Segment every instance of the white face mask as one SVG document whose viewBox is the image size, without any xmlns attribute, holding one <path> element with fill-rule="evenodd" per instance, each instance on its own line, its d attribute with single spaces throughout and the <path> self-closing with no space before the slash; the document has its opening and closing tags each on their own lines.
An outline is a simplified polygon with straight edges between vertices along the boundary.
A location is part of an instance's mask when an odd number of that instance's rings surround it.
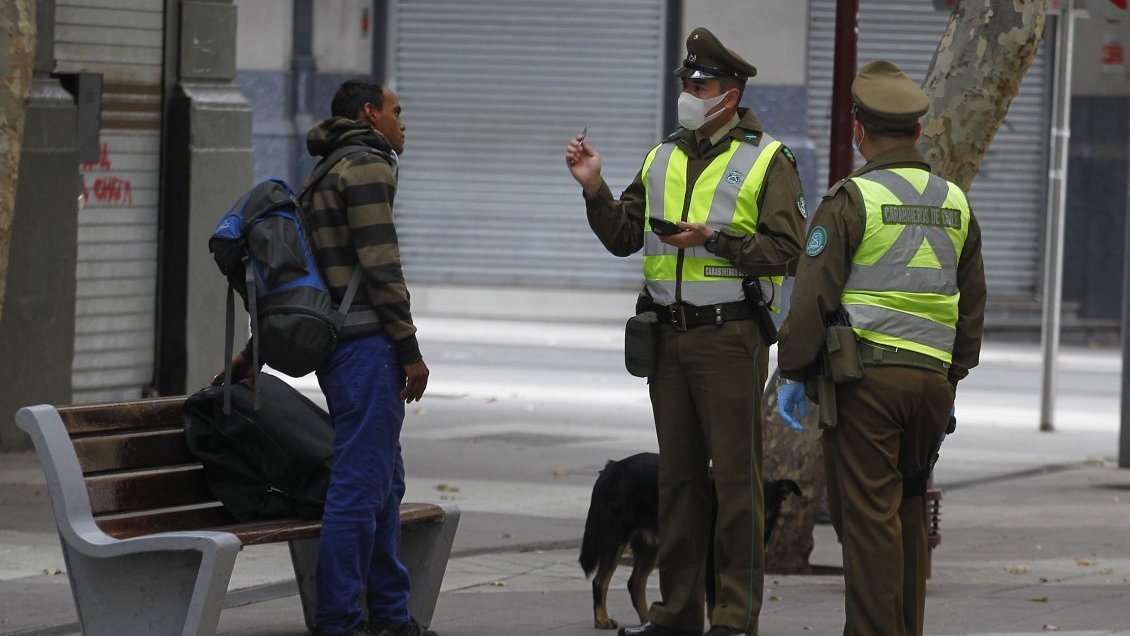
<svg viewBox="0 0 1130 636">
<path fill-rule="evenodd" d="M 727 97 L 728 91 L 716 97 L 707 99 L 700 99 L 689 93 L 685 92 L 681 93 L 677 103 L 678 117 L 680 125 L 689 130 L 696 130 L 710 121 L 722 114 L 723 108 L 709 115 L 706 113 L 720 103 Z"/>
</svg>

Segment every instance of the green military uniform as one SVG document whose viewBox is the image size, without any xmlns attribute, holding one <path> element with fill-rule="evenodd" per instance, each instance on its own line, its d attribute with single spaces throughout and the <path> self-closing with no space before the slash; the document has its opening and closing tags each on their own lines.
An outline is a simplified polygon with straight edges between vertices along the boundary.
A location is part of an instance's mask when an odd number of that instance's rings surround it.
<svg viewBox="0 0 1130 636">
<path fill-rule="evenodd" d="M 957 384 L 978 361 L 986 295 L 979 228 L 959 187 L 929 173 L 929 166 L 909 141 L 880 153 L 826 194 L 815 215 L 796 275 L 789 315 L 781 330 L 778 357 L 782 378 L 810 381 L 817 370 L 827 319 L 846 311 L 859 341 L 865 372 L 862 380 L 836 385 L 837 426 L 823 433 L 832 518 L 842 545 L 846 585 L 846 636 L 922 634 L 928 550 L 924 485 L 931 458 L 946 429 Z M 879 130 L 913 129 L 929 102 L 918 86 L 889 62 L 876 62 L 865 67 L 853 85 L 858 120 Z"/>
<path fill-rule="evenodd" d="M 717 597 L 710 623 L 756 634 L 763 589 L 763 522 L 760 394 L 765 378 L 768 351 L 741 293 L 742 276 L 780 277 L 796 263 L 803 235 L 804 205 L 801 185 L 793 157 L 786 147 L 771 141 L 753 113 L 741 107 L 731 121 L 710 137 L 681 128 L 647 155 L 644 167 L 617 201 L 605 183 L 586 203 L 591 229 L 609 251 L 622 257 L 644 249 L 646 277 L 660 316 L 657 370 L 648 380 L 660 451 L 659 569 L 662 601 L 651 605 L 650 620 L 666 629 L 702 632 L 707 550 L 715 550 Z M 757 70 L 723 46 L 706 29 L 696 29 L 688 39 L 688 58 L 675 74 L 694 79 L 733 76 L 743 81 Z M 713 245 L 685 249 L 663 246 L 651 232 L 647 216 L 703 222 L 709 210 L 707 225 L 720 231 Z M 708 465 L 712 460 L 718 501 L 717 528 L 712 546 L 710 532 L 711 497 Z M 729 214 L 733 223 L 714 223 L 715 218 Z M 732 187 L 731 204 L 720 204 Z M 704 323 L 693 317 L 716 316 Z"/>
</svg>

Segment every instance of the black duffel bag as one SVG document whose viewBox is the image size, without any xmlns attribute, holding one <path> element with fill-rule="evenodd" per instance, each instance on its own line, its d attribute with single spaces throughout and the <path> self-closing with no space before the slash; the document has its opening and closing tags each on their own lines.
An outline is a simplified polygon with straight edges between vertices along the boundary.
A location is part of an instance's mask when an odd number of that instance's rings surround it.
<svg viewBox="0 0 1130 636">
<path fill-rule="evenodd" d="M 189 449 L 202 462 L 207 482 L 213 493 L 240 522 L 294 517 L 321 518 L 333 460 L 333 430 L 329 414 L 276 376 L 260 373 L 258 377 L 259 406 L 256 411 L 254 393 L 247 380 L 234 384 L 231 391 L 231 413 L 223 413 L 223 386 L 210 386 L 187 398 L 183 410 L 184 426 Z"/>
</svg>

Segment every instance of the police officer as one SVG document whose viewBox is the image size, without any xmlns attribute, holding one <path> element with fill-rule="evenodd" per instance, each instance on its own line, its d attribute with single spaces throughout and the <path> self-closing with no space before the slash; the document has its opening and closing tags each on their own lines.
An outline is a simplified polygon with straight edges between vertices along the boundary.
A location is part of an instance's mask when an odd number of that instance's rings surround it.
<svg viewBox="0 0 1130 636">
<path fill-rule="evenodd" d="M 659 569 L 662 600 L 651 605 L 648 623 L 620 629 L 620 634 L 697 635 L 702 633 L 707 551 L 715 551 L 717 596 L 710 620 L 710 636 L 755 633 L 762 600 L 763 558 L 763 522 L 760 396 L 767 363 L 767 349 L 742 290 L 743 276 L 764 277 L 763 291 L 774 305 L 780 278 L 799 256 L 804 220 L 804 200 L 794 158 L 787 148 L 766 133 L 753 113 L 739 105 L 747 81 L 757 70 L 705 29 L 697 28 L 687 37 L 687 57 L 675 72 L 683 84 L 677 107 L 681 126 L 645 156 L 643 167 L 618 200 L 600 176 L 601 156 L 579 135 L 567 146 L 565 158 L 573 177 L 582 185 L 590 225 L 607 250 L 622 257 L 643 249 L 646 292 L 658 315 L 657 364 L 648 381 L 660 451 Z M 717 532 L 710 537 L 711 493 L 708 470 L 712 461 L 718 501 Z M 651 218 L 676 224 L 671 235 L 658 236 Z"/>
<path fill-rule="evenodd" d="M 782 327 L 778 354 L 780 371 L 779 412 L 788 424 L 799 427 L 793 412 L 803 415 L 805 381 L 818 374 L 826 324 L 848 322 L 856 337 L 863 368 L 862 379 L 835 385 L 836 426 L 824 430 L 823 440 L 832 515 L 842 547 L 846 588 L 846 635 L 896 636 L 922 634 L 927 554 L 925 486 L 931 463 L 951 415 L 956 385 L 978 361 L 986 296 L 979 226 L 960 187 L 934 175 L 915 147 L 930 100 L 896 65 L 880 60 L 864 66 L 853 83 L 855 144 L 868 163 L 829 190 L 814 216 L 796 276 L 789 315 Z"/>
</svg>

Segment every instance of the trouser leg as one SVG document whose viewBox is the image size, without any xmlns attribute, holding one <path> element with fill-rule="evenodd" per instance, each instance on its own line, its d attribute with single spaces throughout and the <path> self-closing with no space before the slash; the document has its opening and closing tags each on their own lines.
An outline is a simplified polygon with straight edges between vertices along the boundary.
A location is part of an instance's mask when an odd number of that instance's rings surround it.
<svg viewBox="0 0 1130 636">
<path fill-rule="evenodd" d="M 654 623 L 676 629 L 702 629 L 704 613 L 705 559 L 709 543 L 711 496 L 707 467 L 708 459 L 705 439 L 686 377 L 682 357 L 689 332 L 680 333 L 667 326 L 661 326 L 657 370 L 649 383 L 660 453 L 659 494 L 659 545 L 657 563 L 659 571 L 661 600 L 652 604 L 649 617 Z"/>
<path fill-rule="evenodd" d="M 378 514 L 394 496 L 398 459 L 398 440 L 403 417 L 403 406 L 396 397 L 401 371 L 387 336 L 371 336 L 342 342 L 331 360 L 319 370 L 318 377 L 329 406 L 335 430 L 334 461 L 327 495 L 319 546 L 316 625 L 328 633 L 343 633 L 361 621 L 360 597 L 374 559 L 375 548 L 387 551 L 387 542 L 377 546 L 377 538 L 387 536 L 388 531 L 399 532 L 399 524 L 378 523 Z M 407 585 L 401 594 L 406 608 Z"/>
<path fill-rule="evenodd" d="M 699 419 L 703 423 L 713 465 L 718 504 L 713 547 L 716 567 L 717 597 L 710 620 L 712 625 L 732 627 L 756 635 L 762 600 L 764 561 L 764 509 L 761 466 L 760 386 L 758 346 L 760 339 L 753 321 L 736 321 L 695 334 L 700 338 L 686 355 L 689 379 Z"/>
</svg>

